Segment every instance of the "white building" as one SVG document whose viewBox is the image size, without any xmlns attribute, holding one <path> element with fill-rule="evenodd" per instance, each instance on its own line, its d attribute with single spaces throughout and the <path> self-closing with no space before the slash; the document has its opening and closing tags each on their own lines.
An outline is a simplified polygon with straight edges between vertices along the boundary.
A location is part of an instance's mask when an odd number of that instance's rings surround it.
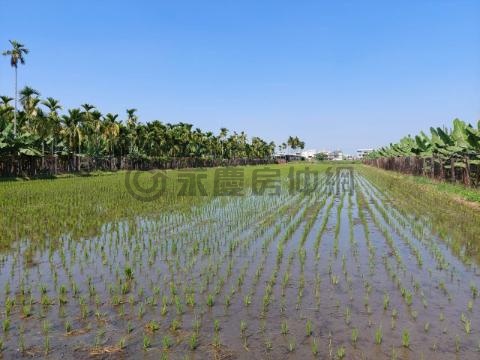
<svg viewBox="0 0 480 360">
<path fill-rule="evenodd" d="M 313 149 L 309 149 L 311 150 L 305 150 L 301 152 L 301 156 L 308 160 L 314 159 L 316 154 L 317 154 L 317 151 Z"/>
<path fill-rule="evenodd" d="M 334 150 L 328 154 L 328 160 L 337 161 L 345 160 L 344 159 L 344 155 L 342 150 Z"/>
<path fill-rule="evenodd" d="M 361 159 L 370 153 L 374 151 L 374 149 L 358 149 L 356 152 L 356 157 L 359 159 Z"/>
</svg>

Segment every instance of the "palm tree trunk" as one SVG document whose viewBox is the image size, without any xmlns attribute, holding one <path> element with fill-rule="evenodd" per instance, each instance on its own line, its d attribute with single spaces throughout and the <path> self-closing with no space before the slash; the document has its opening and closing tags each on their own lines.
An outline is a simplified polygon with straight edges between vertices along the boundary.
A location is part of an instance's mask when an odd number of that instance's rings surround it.
<svg viewBox="0 0 480 360">
<path fill-rule="evenodd" d="M 45 167 L 45 143 L 42 139 L 42 169 L 46 168 Z"/>
<path fill-rule="evenodd" d="M 16 137 L 17 119 L 17 101 L 18 93 L 17 88 L 18 74 L 18 70 L 16 66 L 15 67 L 15 102 L 14 121 L 14 137 Z"/>
<path fill-rule="evenodd" d="M 453 157 L 451 159 L 451 182 L 454 183 L 456 182 L 455 165 L 455 161 Z"/>
<path fill-rule="evenodd" d="M 444 163 L 443 158 L 439 157 L 440 169 L 440 177 L 441 181 L 445 181 L 445 174 Z"/>
<path fill-rule="evenodd" d="M 464 182 L 466 186 L 470 186 L 471 185 L 470 174 L 470 168 L 469 157 L 467 156 L 464 157 L 465 169 L 465 180 Z"/>
</svg>

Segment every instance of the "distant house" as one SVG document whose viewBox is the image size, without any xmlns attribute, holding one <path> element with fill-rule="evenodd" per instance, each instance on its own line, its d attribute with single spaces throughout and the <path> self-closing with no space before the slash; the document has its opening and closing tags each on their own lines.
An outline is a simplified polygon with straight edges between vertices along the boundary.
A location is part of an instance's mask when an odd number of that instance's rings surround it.
<svg viewBox="0 0 480 360">
<path fill-rule="evenodd" d="M 339 150 L 337 150 L 330 152 L 328 155 L 328 160 L 335 161 L 339 161 L 344 160 L 344 156 L 343 151 Z"/>
<path fill-rule="evenodd" d="M 301 156 L 305 158 L 307 160 L 311 160 L 315 159 L 315 155 L 317 154 L 317 151 L 313 149 L 309 150 L 305 150 L 301 152 Z"/>
<path fill-rule="evenodd" d="M 374 149 L 358 149 L 356 152 L 356 156 L 358 159 L 362 159 L 363 158 L 370 153 L 374 151 Z"/>
</svg>

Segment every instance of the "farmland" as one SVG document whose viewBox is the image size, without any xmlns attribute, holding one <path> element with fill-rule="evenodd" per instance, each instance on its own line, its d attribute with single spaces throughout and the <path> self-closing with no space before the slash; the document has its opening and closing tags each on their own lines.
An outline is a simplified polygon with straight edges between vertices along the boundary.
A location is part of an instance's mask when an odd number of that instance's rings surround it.
<svg viewBox="0 0 480 360">
<path fill-rule="evenodd" d="M 2 252 L 0 265 L 2 353 L 7 358 L 18 356 L 81 357 L 115 357 L 191 359 L 216 358 L 370 358 L 427 359 L 476 358 L 480 349 L 479 282 L 478 278 L 480 214 L 435 190 L 419 192 L 421 185 L 402 183 L 384 171 L 357 165 L 351 170 L 329 169 L 327 165 L 311 165 L 310 170 L 319 174 L 318 187 L 313 191 L 291 191 L 289 175 L 302 172 L 306 165 L 269 167 L 279 173 L 280 194 L 251 195 L 254 167 L 241 168 L 245 180 L 242 196 L 215 196 L 209 191 L 214 185 L 214 169 L 204 170 L 206 196 L 179 196 L 180 187 L 177 181 L 168 182 L 164 195 L 148 202 L 133 198 L 125 187 L 125 173 L 60 179 L 0 183 L 1 239 Z M 168 171 L 168 179 L 176 179 L 181 172 Z M 142 176 L 146 188 L 152 176 Z"/>
</svg>

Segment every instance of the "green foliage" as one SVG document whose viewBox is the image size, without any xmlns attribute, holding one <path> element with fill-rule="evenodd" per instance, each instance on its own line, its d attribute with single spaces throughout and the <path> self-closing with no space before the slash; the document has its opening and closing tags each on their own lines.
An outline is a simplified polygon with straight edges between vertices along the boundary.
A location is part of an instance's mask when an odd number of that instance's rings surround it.
<svg viewBox="0 0 480 360">
<path fill-rule="evenodd" d="M 475 161 L 480 160 L 480 120 L 476 127 L 466 123 L 458 119 L 454 119 L 452 129 L 436 128 L 431 127 L 429 136 L 422 132 L 418 135 L 414 137 L 409 135 L 403 138 L 397 143 L 381 148 L 369 154 L 368 158 L 372 159 L 384 157 L 396 157 L 411 156 L 415 155 L 423 157 L 430 157 L 434 156 L 439 159 L 462 158 L 466 156 L 470 157 Z"/>
<path fill-rule="evenodd" d="M 134 109 L 127 109 L 126 118 L 122 121 L 117 114 L 108 113 L 104 115 L 92 105 L 84 104 L 79 108 L 68 109 L 62 114 L 62 108 L 57 100 L 50 97 L 42 101 L 39 92 L 29 87 L 25 87 L 20 92 L 20 103 L 22 107 L 16 115 L 17 132 L 15 137 L 14 130 L 14 109 L 10 104 L 12 99 L 5 96 L 0 97 L 0 156 L 11 155 L 40 156 L 44 154 L 102 156 L 123 154 L 134 160 L 166 160 L 179 157 L 190 157 L 206 159 L 261 159 L 270 158 L 275 150 L 275 144 L 254 136 L 250 140 L 245 132 L 230 132 L 223 127 L 217 136 L 209 131 L 204 132 L 188 123 L 169 124 L 158 121 L 140 123 Z M 305 144 L 297 138 L 289 143 L 292 148 L 303 148 Z"/>
<path fill-rule="evenodd" d="M 8 124 L 0 133 L 0 156 L 17 156 L 21 155 L 30 156 L 37 156 L 42 155 L 40 151 L 36 149 L 36 145 L 38 144 L 39 140 L 38 136 L 32 133 L 27 131 L 22 133 L 15 136 L 13 130 L 13 124 Z"/>
<path fill-rule="evenodd" d="M 315 156 L 316 160 L 320 161 L 324 161 L 328 159 L 328 155 L 324 153 L 319 153 L 315 154 Z"/>
</svg>

